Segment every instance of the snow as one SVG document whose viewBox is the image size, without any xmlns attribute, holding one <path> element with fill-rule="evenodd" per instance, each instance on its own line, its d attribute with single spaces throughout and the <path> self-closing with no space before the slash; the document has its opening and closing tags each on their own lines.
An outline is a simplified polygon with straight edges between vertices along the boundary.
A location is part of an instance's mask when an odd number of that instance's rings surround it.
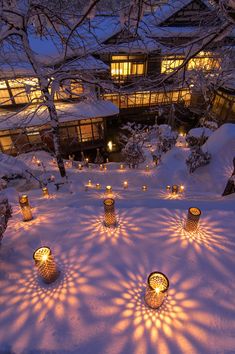
<svg viewBox="0 0 235 354">
<path fill-rule="evenodd" d="M 106 117 L 116 115 L 119 113 L 119 108 L 110 101 L 98 100 L 89 100 L 76 103 L 60 103 L 56 104 L 57 111 L 60 123 L 98 117 Z M 28 127 L 36 126 L 48 123 L 49 122 L 48 109 L 44 106 L 32 106 L 20 112 L 13 113 L 9 111 L 5 111 L 2 115 L 2 121 L 0 121 L 0 130 Z"/>
<path fill-rule="evenodd" d="M 160 165 L 156 167 L 149 161 L 150 171 L 145 172 L 145 162 L 137 169 L 120 171 L 118 163 L 107 163 L 107 171 L 100 171 L 99 166 L 91 165 L 81 171 L 73 167 L 67 168 L 70 188 L 65 187 L 56 192 L 53 182 L 48 184 L 51 197 L 43 198 L 39 188 L 22 191 L 28 194 L 33 210 L 34 219 L 26 223 L 22 221 L 17 190 L 8 187 L 4 192 L 13 207 L 13 217 L 9 220 L 0 249 L 0 352 L 20 354 L 44 353 L 71 354 L 183 354 L 229 354 L 235 352 L 235 313 L 234 290 L 235 263 L 234 259 L 235 245 L 234 233 L 235 221 L 234 195 L 220 197 L 231 171 L 235 148 L 235 125 L 226 124 L 213 133 L 206 144 L 213 157 L 210 165 L 201 168 L 192 175 L 187 174 L 185 161 L 190 149 L 175 148 L 165 154 Z M 144 304 L 144 294 L 148 274 L 155 270 L 165 273 L 169 279 L 170 285 L 167 299 L 159 310 L 152 310 Z M 50 285 L 44 285 L 38 276 L 32 257 L 34 250 L 42 245 L 48 245 L 52 251 L 61 273 L 57 281 Z M 112 185 L 116 206 L 118 225 L 117 229 L 106 229 L 103 225 L 103 202 L 106 185 Z M 190 206 L 200 207 L 202 214 L 198 232 L 191 234 L 184 231 L 183 224 Z M 45 164 L 47 176 L 52 174 L 58 179 L 58 172 L 50 155 L 44 152 L 37 152 L 35 156 Z M 165 185 L 174 184 L 185 184 L 185 192 L 175 197 L 165 191 Z M 16 158 L 38 174 L 41 168 L 32 162 L 32 152 Z M 85 192 L 85 186 L 90 178 L 93 185 Z M 127 189 L 123 189 L 122 184 L 125 179 L 130 183 Z M 101 183 L 102 190 L 95 190 L 96 183 Z M 148 191 L 142 192 L 142 184 L 148 185 Z"/>
<path fill-rule="evenodd" d="M 28 169 L 27 165 L 22 161 L 20 161 L 13 157 L 2 153 L 0 153 L 0 178 L 4 176 L 7 176 L 20 174 L 24 174 L 26 169 Z"/>
<path fill-rule="evenodd" d="M 188 135 L 196 138 L 200 138 L 202 136 L 209 137 L 212 133 L 211 129 L 203 127 L 198 127 L 200 128 L 195 128 L 191 129 L 188 133 Z"/>
</svg>

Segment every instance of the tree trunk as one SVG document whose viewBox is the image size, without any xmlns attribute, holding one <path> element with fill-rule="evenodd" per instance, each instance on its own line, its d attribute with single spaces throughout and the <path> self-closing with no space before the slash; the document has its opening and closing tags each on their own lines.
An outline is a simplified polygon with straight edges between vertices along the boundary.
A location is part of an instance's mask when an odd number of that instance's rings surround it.
<svg viewBox="0 0 235 354">
<path fill-rule="evenodd" d="M 228 181 L 224 191 L 222 195 L 223 196 L 229 195 L 230 194 L 235 193 L 235 185 L 234 181 L 232 177 L 235 176 L 235 158 L 233 159 L 233 163 L 234 169 L 232 175 Z"/>
<path fill-rule="evenodd" d="M 11 217 L 12 211 L 11 207 L 8 202 L 8 199 L 5 198 L 0 200 L 0 243 L 3 237 L 3 234 L 7 226 L 8 220 Z"/>
</svg>

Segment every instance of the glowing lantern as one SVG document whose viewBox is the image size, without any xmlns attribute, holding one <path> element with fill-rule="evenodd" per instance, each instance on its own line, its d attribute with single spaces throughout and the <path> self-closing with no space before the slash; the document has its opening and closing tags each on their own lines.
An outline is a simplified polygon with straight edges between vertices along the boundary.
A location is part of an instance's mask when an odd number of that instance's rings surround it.
<svg viewBox="0 0 235 354">
<path fill-rule="evenodd" d="M 201 210 L 200 209 L 195 207 L 192 207 L 188 209 L 188 214 L 187 219 L 185 225 L 185 230 L 189 232 L 193 232 L 197 230 L 198 225 L 201 214 Z"/>
<path fill-rule="evenodd" d="M 88 180 L 88 184 L 87 184 L 90 188 L 92 185 L 92 181 L 90 180 Z"/>
<path fill-rule="evenodd" d="M 78 164 L 78 170 L 82 170 L 83 167 L 82 164 Z"/>
<path fill-rule="evenodd" d="M 112 194 L 112 188 L 109 184 L 107 187 L 106 185 L 106 194 Z"/>
<path fill-rule="evenodd" d="M 48 284 L 53 282 L 58 278 L 59 274 L 56 264 L 52 255 L 51 250 L 49 247 L 40 247 L 34 252 L 33 257 L 36 266 L 39 274 L 42 278 L 44 282 Z"/>
<path fill-rule="evenodd" d="M 173 185 L 172 188 L 172 194 L 174 194 L 174 195 L 178 194 L 179 189 L 178 185 Z"/>
<path fill-rule="evenodd" d="M 97 183 L 96 185 L 96 189 L 99 190 L 101 189 L 101 184 Z"/>
<path fill-rule="evenodd" d="M 117 225 L 115 211 L 115 200 L 111 198 L 106 198 L 103 203 L 104 203 L 104 225 L 107 227 L 116 227 Z"/>
<path fill-rule="evenodd" d="M 184 185 L 180 185 L 179 188 L 179 192 L 182 193 L 183 193 L 185 189 Z"/>
<path fill-rule="evenodd" d="M 159 308 L 162 304 L 164 300 L 167 295 L 167 291 L 169 287 L 169 281 L 168 279 L 163 273 L 159 272 L 152 272 L 149 276 L 147 281 L 147 285 L 145 295 L 145 301 L 147 305 L 153 309 L 155 309 Z"/>
<path fill-rule="evenodd" d="M 49 192 L 47 187 L 43 187 L 42 190 L 43 195 L 44 197 L 48 197 L 49 196 Z"/>
<path fill-rule="evenodd" d="M 124 189 L 127 189 L 128 187 L 128 181 L 124 181 L 123 184 Z"/>
<path fill-rule="evenodd" d="M 36 161 L 37 166 L 41 166 L 41 162 L 38 158 Z"/>
<path fill-rule="evenodd" d="M 126 167 L 122 164 L 120 164 L 120 170 L 124 170 L 125 168 Z"/>
<path fill-rule="evenodd" d="M 112 141 L 109 141 L 107 144 L 108 148 L 110 152 L 113 150 L 113 145 Z"/>
<path fill-rule="evenodd" d="M 169 194 L 171 190 L 171 186 L 169 185 L 166 186 L 166 190 Z"/>
<path fill-rule="evenodd" d="M 19 202 L 21 209 L 23 217 L 23 221 L 29 221 L 33 219 L 31 208 L 29 204 L 28 197 L 27 195 L 23 195 L 19 197 Z"/>
<path fill-rule="evenodd" d="M 148 189 L 147 185 L 143 185 L 142 188 L 143 193 L 144 192 L 147 191 L 147 187 Z"/>
<path fill-rule="evenodd" d="M 103 171 L 104 166 L 102 165 L 104 164 L 100 164 L 100 171 Z"/>
<path fill-rule="evenodd" d="M 146 165 L 145 170 L 147 172 L 151 171 L 150 170 L 150 169 L 149 165 Z"/>
<path fill-rule="evenodd" d="M 103 171 L 107 171 L 107 166 L 105 164 L 103 169 L 105 170 Z"/>
</svg>

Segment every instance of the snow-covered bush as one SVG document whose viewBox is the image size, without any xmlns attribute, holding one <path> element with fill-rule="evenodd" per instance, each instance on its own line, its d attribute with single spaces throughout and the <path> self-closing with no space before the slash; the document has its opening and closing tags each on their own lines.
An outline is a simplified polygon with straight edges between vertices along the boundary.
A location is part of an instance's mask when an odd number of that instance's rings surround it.
<svg viewBox="0 0 235 354">
<path fill-rule="evenodd" d="M 125 146 L 122 150 L 122 154 L 125 161 L 129 166 L 130 168 L 134 168 L 138 167 L 139 164 L 145 161 L 145 156 L 143 148 L 143 145 L 148 133 L 147 131 L 146 133 L 146 127 L 139 124 L 132 123 L 128 122 L 127 124 L 122 127 L 122 129 L 126 132 L 120 136 L 120 142 Z"/>
<path fill-rule="evenodd" d="M 211 137 L 212 132 L 213 131 L 208 128 L 202 127 L 198 127 L 200 128 L 195 128 L 190 130 L 187 135 L 186 139 L 186 143 L 187 141 L 189 147 L 200 146 L 202 146 L 207 140 L 210 135 Z"/>
<path fill-rule="evenodd" d="M 104 159 L 100 152 L 100 149 L 98 148 L 96 149 L 97 153 L 96 151 L 96 156 L 94 162 L 97 164 L 102 164 L 104 161 Z"/>
<path fill-rule="evenodd" d="M 159 125 L 157 124 L 152 127 L 151 132 L 151 136 L 153 135 L 153 131 L 156 138 L 156 144 L 155 148 L 152 152 L 153 161 L 160 161 L 161 159 L 162 154 L 165 153 L 170 150 L 175 146 L 177 139 L 178 135 L 176 132 L 172 131 L 171 126 L 170 126 L 166 124 Z"/>
<path fill-rule="evenodd" d="M 189 171 L 189 173 L 193 173 L 196 169 L 202 166 L 209 164 L 209 163 L 211 159 L 211 154 L 207 152 L 203 152 L 200 146 L 195 146 L 197 147 L 192 148 L 191 152 L 187 159 L 186 158 L 186 163 L 188 167 Z"/>
<path fill-rule="evenodd" d="M 6 229 L 9 217 L 10 219 L 12 212 L 12 211 L 11 207 L 8 202 L 8 199 L 4 198 L 0 198 L 0 243 L 3 237 L 3 234 Z"/>
<path fill-rule="evenodd" d="M 204 127 L 210 129 L 212 131 L 216 131 L 214 130 L 218 129 L 218 123 L 210 119 L 205 118 L 207 117 L 202 117 L 200 120 L 200 124 Z"/>
<path fill-rule="evenodd" d="M 4 179 L 0 178 L 0 191 L 6 188 L 7 187 L 7 183 Z"/>
</svg>

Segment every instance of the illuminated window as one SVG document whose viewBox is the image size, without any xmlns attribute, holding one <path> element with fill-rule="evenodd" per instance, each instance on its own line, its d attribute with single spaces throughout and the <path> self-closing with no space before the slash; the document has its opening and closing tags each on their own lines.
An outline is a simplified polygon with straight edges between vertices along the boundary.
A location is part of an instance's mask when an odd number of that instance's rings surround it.
<svg viewBox="0 0 235 354">
<path fill-rule="evenodd" d="M 11 150 L 11 149 L 13 145 L 13 144 L 12 140 L 10 136 L 6 136 L 4 137 L 0 137 L 0 142 L 1 150 L 4 152 Z"/>
<path fill-rule="evenodd" d="M 162 59 L 161 68 L 161 73 L 166 74 L 168 74 L 172 72 L 182 64 L 184 60 L 182 59 L 184 58 L 170 57 L 166 57 Z"/>
<path fill-rule="evenodd" d="M 81 136 L 82 138 L 82 142 L 91 141 L 93 138 L 92 132 L 92 128 L 91 124 L 88 124 L 84 125 L 80 125 Z"/>
<path fill-rule="evenodd" d="M 111 76 L 115 78 L 120 78 L 122 79 L 128 76 L 136 76 L 143 75 L 145 72 L 145 60 L 144 56 L 136 55 L 131 56 L 123 55 L 114 55 L 112 56 L 111 69 Z"/>
<path fill-rule="evenodd" d="M 189 60 L 187 67 L 188 70 L 196 70 L 201 69 L 205 71 L 208 71 L 218 69 L 220 68 L 220 61 L 218 58 L 214 58 L 211 52 L 200 52 L 196 57 Z"/>
</svg>

